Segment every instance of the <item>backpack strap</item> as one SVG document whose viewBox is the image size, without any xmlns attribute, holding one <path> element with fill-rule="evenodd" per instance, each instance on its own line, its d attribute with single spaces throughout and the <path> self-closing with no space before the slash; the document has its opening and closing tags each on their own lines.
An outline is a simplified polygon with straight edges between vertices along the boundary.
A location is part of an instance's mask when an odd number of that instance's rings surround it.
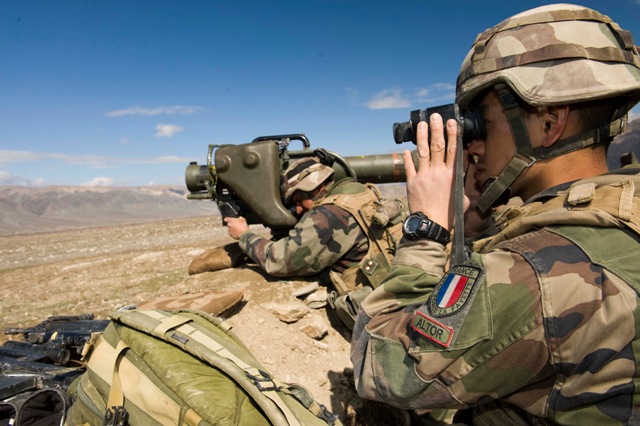
<svg viewBox="0 0 640 426">
<path fill-rule="evenodd" d="M 113 370 L 111 386 L 109 391 L 109 395 L 105 412 L 105 425 L 110 425 L 127 424 L 127 413 L 124 407 L 124 394 L 122 384 L 120 379 L 119 370 L 120 363 L 129 347 L 126 343 L 120 340 L 116 347 L 116 354 L 115 361 L 113 365 Z"/>
<path fill-rule="evenodd" d="M 187 335 L 193 340 L 210 349 L 220 356 L 231 361 L 244 371 L 247 376 L 260 391 L 264 395 L 277 405 L 291 426 L 302 426 L 294 415 L 278 394 L 282 389 L 282 384 L 267 373 L 246 363 L 216 341 L 192 326 L 188 324 L 192 319 L 179 314 L 175 314 L 167 316 L 161 312 L 152 310 L 142 310 L 136 312 L 160 321 L 160 324 L 154 329 L 153 334 L 164 339 L 164 334 L 171 330 L 175 330 Z"/>
</svg>

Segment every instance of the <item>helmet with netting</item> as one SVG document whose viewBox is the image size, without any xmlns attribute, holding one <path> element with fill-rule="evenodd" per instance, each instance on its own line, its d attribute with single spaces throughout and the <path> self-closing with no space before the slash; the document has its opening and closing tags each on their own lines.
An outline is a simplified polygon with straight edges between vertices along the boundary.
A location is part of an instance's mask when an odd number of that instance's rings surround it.
<svg viewBox="0 0 640 426">
<path fill-rule="evenodd" d="M 334 170 L 332 168 L 320 163 L 316 158 L 303 158 L 292 164 L 285 172 L 283 176 L 282 192 L 285 203 L 289 203 L 294 192 L 298 191 L 309 192 L 317 188 L 334 174 Z"/>
<path fill-rule="evenodd" d="M 536 8 L 518 14 L 479 34 L 461 67 L 457 82 L 457 103 L 464 107 L 486 89 L 503 82 L 523 100 L 533 106 L 544 106 L 568 104 L 599 99 L 621 97 L 626 98 L 624 113 L 640 99 L 640 56 L 629 31 L 623 30 L 607 16 L 589 8 L 568 4 L 556 4 Z"/>
</svg>

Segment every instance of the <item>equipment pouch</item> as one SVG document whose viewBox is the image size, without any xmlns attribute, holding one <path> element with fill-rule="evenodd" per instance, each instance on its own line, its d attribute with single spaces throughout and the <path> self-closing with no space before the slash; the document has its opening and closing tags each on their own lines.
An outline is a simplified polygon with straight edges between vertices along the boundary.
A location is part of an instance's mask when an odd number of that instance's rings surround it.
<svg viewBox="0 0 640 426">
<path fill-rule="evenodd" d="M 384 253 L 380 252 L 374 256 L 366 260 L 359 265 L 360 269 L 367 279 L 373 288 L 377 288 L 382 282 L 387 275 L 391 266 L 387 258 Z"/>
<path fill-rule="evenodd" d="M 330 293 L 328 297 L 328 302 L 333 309 L 336 315 L 345 326 L 351 330 L 353 329 L 357 315 L 360 309 L 361 304 L 368 295 L 373 291 L 371 287 L 366 286 L 355 290 L 345 295 L 339 295 L 335 291 Z"/>
</svg>

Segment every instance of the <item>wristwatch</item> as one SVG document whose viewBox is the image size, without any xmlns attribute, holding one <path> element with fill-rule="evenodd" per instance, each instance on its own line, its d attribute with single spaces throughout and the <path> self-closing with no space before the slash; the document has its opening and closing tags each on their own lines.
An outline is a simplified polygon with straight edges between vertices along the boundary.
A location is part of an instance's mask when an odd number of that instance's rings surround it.
<svg viewBox="0 0 640 426">
<path fill-rule="evenodd" d="M 411 240 L 426 239 L 435 241 L 441 244 L 446 245 L 450 240 L 450 232 L 438 224 L 429 219 L 423 212 L 416 212 L 407 217 L 403 223 L 403 233 L 405 237 Z"/>
</svg>

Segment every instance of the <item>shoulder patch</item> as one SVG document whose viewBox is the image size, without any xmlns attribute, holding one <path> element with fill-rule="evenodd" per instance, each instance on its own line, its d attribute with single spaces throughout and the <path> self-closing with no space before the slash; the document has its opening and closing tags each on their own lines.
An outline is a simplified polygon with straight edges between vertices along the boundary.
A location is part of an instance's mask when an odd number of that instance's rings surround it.
<svg viewBox="0 0 640 426">
<path fill-rule="evenodd" d="M 440 345 L 445 347 L 449 347 L 454 335 L 454 330 L 450 327 L 446 326 L 418 311 L 417 311 L 412 321 L 411 326 L 416 332 L 430 340 L 431 340 Z"/>
<path fill-rule="evenodd" d="M 466 265 L 456 265 L 445 274 L 428 299 L 416 312 L 411 322 L 411 328 L 421 336 L 426 338 L 445 348 L 449 348 L 455 341 L 458 333 L 470 309 L 472 301 L 476 295 L 479 282 L 483 272 L 482 268 Z"/>
<path fill-rule="evenodd" d="M 444 276 L 436 287 L 428 302 L 428 309 L 430 314 L 436 317 L 450 316 L 461 310 L 471 298 L 474 286 L 481 272 L 479 268 L 464 265 L 462 266 L 455 266 Z"/>
</svg>

